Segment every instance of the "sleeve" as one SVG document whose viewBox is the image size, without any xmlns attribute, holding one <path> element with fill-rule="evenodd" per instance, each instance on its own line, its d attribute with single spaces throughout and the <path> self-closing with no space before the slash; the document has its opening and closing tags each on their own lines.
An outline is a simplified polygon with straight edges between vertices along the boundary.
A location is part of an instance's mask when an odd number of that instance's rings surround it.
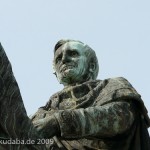
<svg viewBox="0 0 150 150">
<path fill-rule="evenodd" d="M 130 128 L 134 121 L 134 113 L 133 108 L 132 108 L 130 103 L 126 102 L 113 102 L 102 106 L 91 107 L 84 109 L 69 110 L 59 111 L 61 112 L 55 114 L 55 118 L 56 118 L 59 124 L 61 133 L 61 136 L 65 138 L 73 138 L 94 137 L 111 137 L 122 133 L 126 131 Z"/>
</svg>

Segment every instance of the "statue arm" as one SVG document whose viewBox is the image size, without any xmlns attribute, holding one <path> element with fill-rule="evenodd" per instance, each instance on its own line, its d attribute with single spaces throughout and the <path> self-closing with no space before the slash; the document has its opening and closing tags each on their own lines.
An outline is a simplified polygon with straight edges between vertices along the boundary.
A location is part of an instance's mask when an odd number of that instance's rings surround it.
<svg viewBox="0 0 150 150">
<path fill-rule="evenodd" d="M 51 116 L 37 121 L 34 124 L 37 129 L 46 138 L 52 137 L 52 136 L 56 135 L 60 136 L 64 138 L 68 138 L 99 137 L 111 137 L 122 133 L 126 131 L 130 128 L 134 121 L 134 113 L 133 109 L 128 102 L 114 102 L 101 106 L 91 107 L 84 109 L 83 108 L 72 110 L 60 110 L 56 113 L 55 113 Z"/>
<path fill-rule="evenodd" d="M 103 137 L 111 137 L 122 133 L 126 131 L 130 128 L 134 121 L 134 113 L 130 105 L 130 103 L 124 102 L 115 102 L 102 106 L 91 107 L 84 109 L 70 110 L 66 110 L 59 113 L 55 115 L 59 123 L 61 134 L 62 137 L 67 138 L 92 137 L 96 137 L 94 136 Z"/>
</svg>

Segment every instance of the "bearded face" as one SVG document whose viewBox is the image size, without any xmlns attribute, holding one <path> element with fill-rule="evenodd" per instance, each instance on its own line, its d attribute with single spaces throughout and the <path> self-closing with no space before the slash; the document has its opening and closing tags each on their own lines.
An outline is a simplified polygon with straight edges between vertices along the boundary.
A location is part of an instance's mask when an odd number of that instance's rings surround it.
<svg viewBox="0 0 150 150">
<path fill-rule="evenodd" d="M 82 82 L 86 76 L 87 73 L 89 69 L 89 61 L 85 53 L 88 51 L 85 48 L 84 44 L 78 42 L 72 41 L 64 44 L 60 47 L 59 47 L 55 53 L 54 60 L 54 68 L 56 72 L 56 75 L 60 83 L 64 84 L 65 85 L 69 85 Z"/>
</svg>

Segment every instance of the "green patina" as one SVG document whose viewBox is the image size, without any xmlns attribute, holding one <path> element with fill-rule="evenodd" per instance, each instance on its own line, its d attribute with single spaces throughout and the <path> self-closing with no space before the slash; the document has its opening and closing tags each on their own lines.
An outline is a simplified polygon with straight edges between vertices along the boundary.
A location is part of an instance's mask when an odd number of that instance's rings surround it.
<svg viewBox="0 0 150 150">
<path fill-rule="evenodd" d="M 98 72 L 98 62 L 94 51 L 88 46 L 78 41 L 69 41 L 71 42 L 67 42 L 60 46 L 55 53 L 53 64 L 53 67 L 56 73 L 57 78 L 60 83 L 65 85 L 66 86 L 77 84 L 84 82 L 89 80 L 96 79 Z"/>
</svg>

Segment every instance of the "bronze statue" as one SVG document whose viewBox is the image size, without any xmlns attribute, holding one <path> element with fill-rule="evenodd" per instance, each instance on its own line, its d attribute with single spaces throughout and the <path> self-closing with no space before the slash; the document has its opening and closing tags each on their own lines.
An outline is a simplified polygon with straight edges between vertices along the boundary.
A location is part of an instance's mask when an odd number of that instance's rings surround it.
<svg viewBox="0 0 150 150">
<path fill-rule="evenodd" d="M 2 95 L 0 98 L 0 119 L 2 120 L 0 123 L 0 135 L 1 139 L 17 138 L 26 140 L 30 138 L 35 140 L 44 138 L 45 139 L 50 139 L 51 142 L 38 145 L 37 143 L 18 147 L 21 149 L 44 149 L 53 150 L 62 149 L 71 150 L 75 149 L 80 150 L 123 150 L 150 150 L 150 141 L 147 128 L 150 126 L 150 121 L 145 107 L 141 97 L 128 81 L 122 77 L 106 79 L 104 80 L 97 80 L 98 70 L 99 70 L 98 61 L 95 52 L 87 45 L 79 41 L 71 40 L 59 40 L 55 46 L 54 51 L 54 59 L 53 63 L 56 77 L 60 83 L 64 85 L 64 89 L 52 95 L 46 105 L 42 107 L 32 116 L 31 120 L 27 117 L 19 91 L 19 89 L 11 71 L 9 61 L 3 60 L 7 57 L 5 56 L 2 47 L 0 51 L 0 94 Z M 12 100 L 16 102 L 14 104 Z M 6 120 L 10 119 L 10 122 Z"/>
</svg>

